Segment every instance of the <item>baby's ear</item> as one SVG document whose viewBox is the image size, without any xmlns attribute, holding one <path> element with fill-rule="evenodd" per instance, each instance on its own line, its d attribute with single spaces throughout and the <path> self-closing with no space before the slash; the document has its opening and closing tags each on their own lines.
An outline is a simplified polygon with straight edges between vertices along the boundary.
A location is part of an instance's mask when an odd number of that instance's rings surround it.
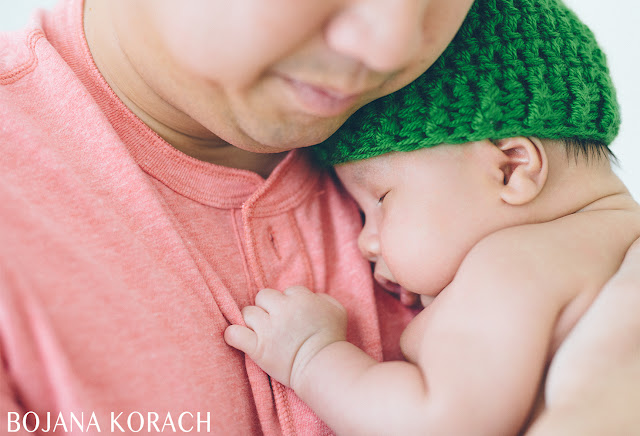
<svg viewBox="0 0 640 436">
<path fill-rule="evenodd" d="M 503 175 L 503 187 L 500 194 L 504 202 L 513 205 L 523 205 L 536 198 L 546 183 L 548 172 L 548 160 L 542 142 L 536 138 L 515 137 L 499 140 L 496 145 L 502 154 L 501 170 Z"/>
</svg>

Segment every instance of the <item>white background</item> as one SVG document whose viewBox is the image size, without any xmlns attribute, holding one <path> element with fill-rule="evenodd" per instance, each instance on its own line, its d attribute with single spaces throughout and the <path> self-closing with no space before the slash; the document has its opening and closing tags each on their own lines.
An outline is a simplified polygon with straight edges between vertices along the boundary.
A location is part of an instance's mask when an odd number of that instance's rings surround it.
<svg viewBox="0 0 640 436">
<path fill-rule="evenodd" d="M 607 54 L 614 82 L 618 90 L 618 96 L 622 111 L 622 125 L 620 133 L 612 146 L 612 150 L 619 158 L 621 164 L 617 171 L 636 198 L 640 201 L 640 25 L 640 0 L 564 0 L 594 32 L 600 44 Z M 51 8 L 58 0 L 0 0 L 0 30 L 17 30 L 28 22 L 32 9 L 39 7 Z"/>
</svg>

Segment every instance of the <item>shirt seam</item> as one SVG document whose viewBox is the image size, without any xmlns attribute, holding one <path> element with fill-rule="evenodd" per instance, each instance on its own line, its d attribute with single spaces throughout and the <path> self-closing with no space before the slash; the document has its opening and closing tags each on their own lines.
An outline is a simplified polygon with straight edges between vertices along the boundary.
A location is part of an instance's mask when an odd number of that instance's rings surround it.
<svg viewBox="0 0 640 436">
<path fill-rule="evenodd" d="M 27 75 L 35 70 L 39 62 L 36 52 L 36 45 L 41 39 L 45 37 L 44 32 L 40 29 L 35 29 L 28 34 L 26 38 L 26 45 L 29 52 L 29 58 L 22 63 L 11 70 L 3 74 L 0 74 L 0 85 L 7 85 L 15 83 Z"/>
</svg>

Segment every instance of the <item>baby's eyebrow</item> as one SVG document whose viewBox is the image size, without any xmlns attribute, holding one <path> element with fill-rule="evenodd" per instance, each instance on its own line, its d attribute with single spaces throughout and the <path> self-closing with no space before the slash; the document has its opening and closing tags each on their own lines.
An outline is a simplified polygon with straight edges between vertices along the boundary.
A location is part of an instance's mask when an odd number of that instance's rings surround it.
<svg viewBox="0 0 640 436">
<path fill-rule="evenodd" d="M 354 170 L 353 174 L 353 178 L 355 182 L 359 185 L 363 185 L 367 180 L 368 182 L 368 175 L 370 178 L 371 174 L 371 171 L 367 171 L 365 167 L 358 167 Z"/>
<path fill-rule="evenodd" d="M 373 159 L 368 161 L 367 160 L 367 165 L 357 166 L 354 170 L 353 175 L 356 182 L 361 185 L 366 183 L 369 184 L 371 180 L 375 181 L 380 179 L 386 172 L 386 166 L 382 164 L 379 160 Z"/>
</svg>

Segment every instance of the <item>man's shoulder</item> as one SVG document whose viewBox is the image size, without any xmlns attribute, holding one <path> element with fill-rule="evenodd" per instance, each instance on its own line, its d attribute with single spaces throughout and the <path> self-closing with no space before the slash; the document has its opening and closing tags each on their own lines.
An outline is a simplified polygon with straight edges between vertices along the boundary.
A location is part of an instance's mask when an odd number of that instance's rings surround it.
<svg viewBox="0 0 640 436">
<path fill-rule="evenodd" d="M 37 67 L 39 59 L 36 49 L 37 45 L 47 40 L 46 39 L 44 32 L 41 28 L 35 26 L 23 30 L 11 32 L 0 32 L 0 86 L 13 84 L 27 75 Z"/>
<path fill-rule="evenodd" d="M 49 39 L 48 34 L 43 26 L 34 21 L 29 27 L 19 31 L 0 33 L 0 151 L 4 157 L 0 161 L 0 167 L 4 174 L 8 172 L 25 173 L 25 166 L 41 168 L 43 172 L 54 164 L 47 166 L 42 163 L 68 160 L 68 154 L 78 153 L 78 146 L 87 143 L 91 137 L 95 137 L 110 127 L 103 121 L 104 115 L 74 70 Z"/>
<path fill-rule="evenodd" d="M 41 113 L 59 105 L 60 96 L 72 93 L 76 80 L 69 67 L 49 41 L 42 27 L 34 23 L 29 27 L 19 31 L 0 33 L 0 132 L 5 143 L 6 136 L 20 126 L 46 123 L 52 117 L 42 117 Z M 51 109 L 50 113 L 60 113 L 59 109 L 55 110 Z"/>
</svg>

